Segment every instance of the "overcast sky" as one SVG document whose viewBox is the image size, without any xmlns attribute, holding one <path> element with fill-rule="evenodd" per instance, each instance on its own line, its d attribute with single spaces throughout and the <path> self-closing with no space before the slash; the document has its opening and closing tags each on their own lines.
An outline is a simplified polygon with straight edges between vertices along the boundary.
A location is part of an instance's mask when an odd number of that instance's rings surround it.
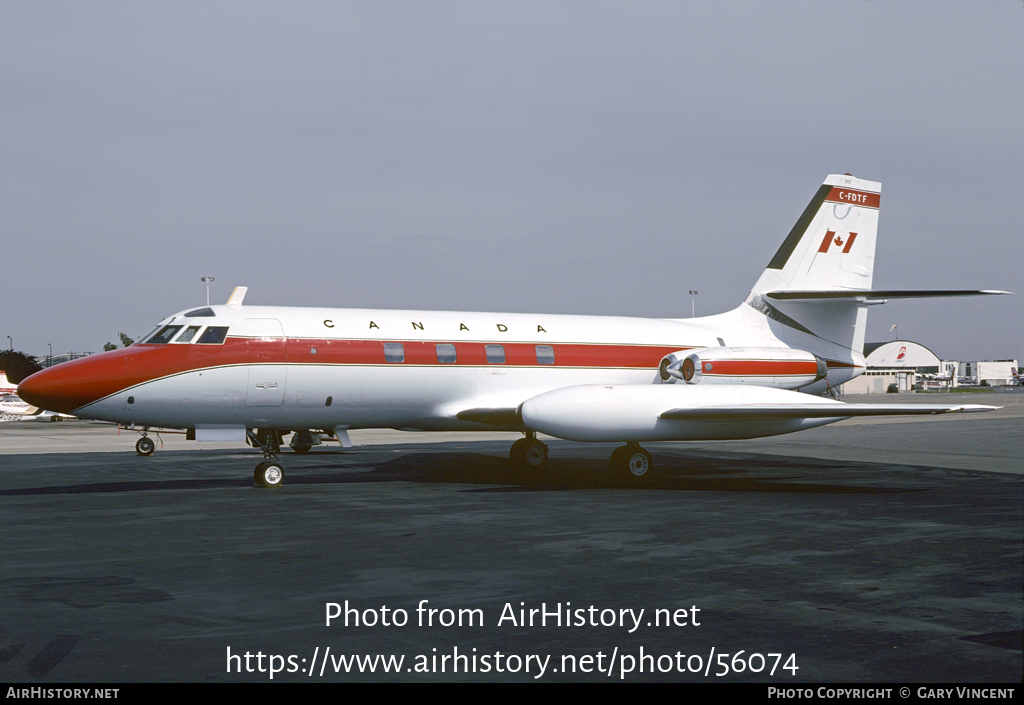
<svg viewBox="0 0 1024 705">
<path fill-rule="evenodd" d="M 843 2 L 481 2 L 99 2 L 4 0 L 0 2 L 0 229 L 4 267 L 0 342 L 33 354 L 100 349 L 121 331 L 136 337 L 168 314 L 206 302 L 202 275 L 214 275 L 210 300 L 222 304 L 235 285 L 247 285 L 249 304 L 553 312 L 668 317 L 689 316 L 694 288 L 698 315 L 723 312 L 740 304 L 826 175 L 846 172 L 883 183 L 874 285 L 880 288 L 992 288 L 1016 291 L 1016 297 L 892 303 L 870 309 L 868 340 L 890 340 L 890 326 L 947 359 L 1024 358 L 1023 301 L 1024 2 L 853 1 Z"/>
</svg>

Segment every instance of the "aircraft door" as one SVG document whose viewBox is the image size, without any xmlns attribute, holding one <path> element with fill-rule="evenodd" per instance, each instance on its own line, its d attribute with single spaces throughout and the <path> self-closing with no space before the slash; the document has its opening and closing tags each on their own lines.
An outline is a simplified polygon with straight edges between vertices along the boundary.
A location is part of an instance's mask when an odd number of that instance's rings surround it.
<svg viewBox="0 0 1024 705">
<path fill-rule="evenodd" d="M 285 396 L 287 375 L 286 354 L 286 341 L 280 321 L 276 319 L 245 319 L 241 333 L 248 338 L 248 382 L 246 394 L 246 407 L 274 407 L 283 405 Z"/>
</svg>

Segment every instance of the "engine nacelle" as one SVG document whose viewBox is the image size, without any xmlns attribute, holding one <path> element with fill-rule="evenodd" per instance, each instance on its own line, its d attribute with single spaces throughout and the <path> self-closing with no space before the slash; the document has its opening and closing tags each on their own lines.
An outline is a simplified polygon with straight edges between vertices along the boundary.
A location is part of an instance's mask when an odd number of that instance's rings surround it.
<svg viewBox="0 0 1024 705">
<path fill-rule="evenodd" d="M 789 405 L 822 405 L 830 408 L 843 406 L 839 402 L 794 391 L 752 386 L 728 385 L 683 385 L 634 384 L 630 385 L 585 385 L 564 387 L 529 398 L 519 407 L 523 423 L 532 430 L 562 439 L 591 442 L 630 442 L 680 440 L 724 440 L 754 438 L 793 432 L 830 423 L 838 418 L 804 418 L 794 415 L 753 417 L 749 415 L 721 416 L 705 419 L 673 419 L 660 417 L 664 412 L 677 409 L 730 408 L 766 406 L 777 408 Z"/>
<path fill-rule="evenodd" d="M 671 353 L 662 359 L 659 368 L 662 383 L 673 383 L 678 379 L 690 384 L 719 384 L 752 385 L 792 390 L 804 387 L 825 378 L 827 374 L 827 362 L 807 351 L 788 348 L 743 347 L 717 347 Z"/>
</svg>

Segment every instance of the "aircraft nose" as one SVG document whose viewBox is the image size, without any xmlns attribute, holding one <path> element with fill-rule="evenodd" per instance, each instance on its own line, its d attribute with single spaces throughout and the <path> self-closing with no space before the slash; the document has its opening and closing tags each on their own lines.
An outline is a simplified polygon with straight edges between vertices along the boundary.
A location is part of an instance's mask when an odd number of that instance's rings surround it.
<svg viewBox="0 0 1024 705">
<path fill-rule="evenodd" d="M 77 409 L 117 392 L 126 385 L 126 370 L 125 357 L 120 350 L 70 361 L 40 371 L 29 376 L 18 385 L 18 396 L 27 403 L 49 411 L 71 414 Z"/>
</svg>

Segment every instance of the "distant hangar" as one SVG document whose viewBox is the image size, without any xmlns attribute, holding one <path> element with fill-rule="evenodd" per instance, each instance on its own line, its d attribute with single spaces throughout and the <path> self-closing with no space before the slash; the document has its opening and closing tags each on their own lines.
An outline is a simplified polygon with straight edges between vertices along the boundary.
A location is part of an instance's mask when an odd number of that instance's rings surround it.
<svg viewBox="0 0 1024 705">
<path fill-rule="evenodd" d="M 880 343 L 865 343 L 866 370 L 864 374 L 842 385 L 840 392 L 846 394 L 886 393 L 890 385 L 895 384 L 900 392 L 911 392 L 916 384 L 922 384 L 926 387 L 945 388 L 958 386 L 958 379 L 969 379 L 971 384 L 994 386 L 1013 385 L 1014 381 L 1011 368 L 1018 368 L 1017 360 L 960 362 L 953 360 L 942 360 L 930 349 L 916 342 L 905 340 L 898 340 Z M 950 379 L 941 381 L 934 379 L 943 377 Z"/>
</svg>

